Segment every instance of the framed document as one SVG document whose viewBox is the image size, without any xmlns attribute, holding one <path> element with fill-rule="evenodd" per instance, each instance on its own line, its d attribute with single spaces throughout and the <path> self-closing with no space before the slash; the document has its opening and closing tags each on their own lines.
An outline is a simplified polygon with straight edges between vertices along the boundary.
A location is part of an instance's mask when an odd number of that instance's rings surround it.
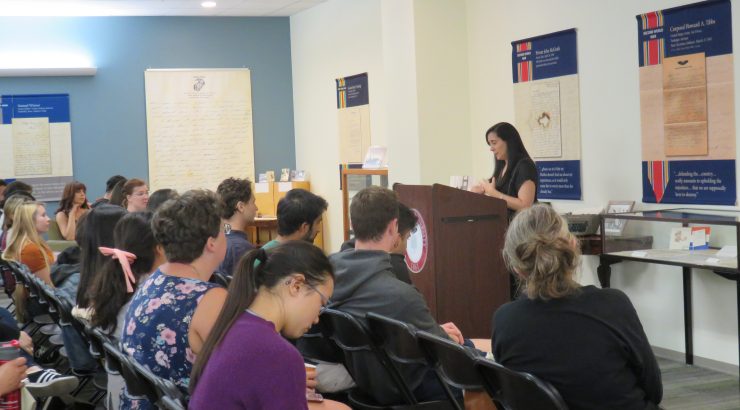
<svg viewBox="0 0 740 410">
<path fill-rule="evenodd" d="M 604 226 L 605 234 L 615 236 L 621 236 L 627 221 L 628 220 L 623 219 L 606 218 Z M 634 201 L 628 201 L 612 200 L 607 204 L 606 213 L 609 214 L 626 213 L 632 211 L 634 205 Z"/>
</svg>

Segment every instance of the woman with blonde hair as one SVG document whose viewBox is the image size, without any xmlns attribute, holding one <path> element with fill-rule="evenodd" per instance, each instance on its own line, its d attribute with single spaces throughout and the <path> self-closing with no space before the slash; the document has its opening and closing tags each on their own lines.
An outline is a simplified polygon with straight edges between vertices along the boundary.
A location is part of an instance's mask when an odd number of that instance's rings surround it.
<svg viewBox="0 0 740 410">
<path fill-rule="evenodd" d="M 3 254 L 3 259 L 19 262 L 25 264 L 31 272 L 45 281 L 48 285 L 53 286 L 50 276 L 50 267 L 54 262 L 54 254 L 42 237 L 49 229 L 50 220 L 42 203 L 38 202 L 27 202 L 16 208 L 13 217 L 12 230 L 7 242 L 7 246 Z"/>
<path fill-rule="evenodd" d="M 522 296 L 498 309 L 494 314 L 492 344 L 494 358 L 503 365 L 514 370 L 528 372 L 549 382 L 558 389 L 570 409 L 656 409 L 662 398 L 662 386 L 660 370 L 636 312 L 628 297 L 621 291 L 614 289 L 600 289 L 593 286 L 582 286 L 573 279 L 581 257 L 577 239 L 568 231 L 567 223 L 548 205 L 536 205 L 518 213 L 507 230 L 503 254 L 508 267 L 517 274 L 523 289 Z"/>
<path fill-rule="evenodd" d="M 41 236 L 48 231 L 50 220 L 46 213 L 44 205 L 38 202 L 26 202 L 17 207 L 13 215 L 13 224 L 7 242 L 6 248 L 1 255 L 3 259 L 21 263 L 27 266 L 32 273 L 45 281 L 48 285 L 53 287 L 50 275 L 50 267 L 54 262 L 54 254 Z M 26 305 L 28 296 L 26 290 L 21 286 L 17 286 L 13 296 L 17 307 L 16 316 L 20 322 L 26 322 L 28 318 L 38 312 L 33 305 Z"/>
</svg>

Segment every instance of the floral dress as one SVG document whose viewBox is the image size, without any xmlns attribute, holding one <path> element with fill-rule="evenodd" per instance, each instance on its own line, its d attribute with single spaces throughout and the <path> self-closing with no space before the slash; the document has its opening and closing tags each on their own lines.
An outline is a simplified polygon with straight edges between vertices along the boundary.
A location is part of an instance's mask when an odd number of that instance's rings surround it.
<svg viewBox="0 0 740 410">
<path fill-rule="evenodd" d="M 125 316 L 124 327 L 121 338 L 121 348 L 138 362 L 160 377 L 171 380 L 185 393 L 187 392 L 192 368 L 196 358 L 189 346 L 188 333 L 191 321 L 198 304 L 207 291 L 219 285 L 198 280 L 167 275 L 158 270 L 135 291 Z M 146 400 L 131 400 L 124 391 L 121 396 L 121 409 L 155 407 Z"/>
</svg>

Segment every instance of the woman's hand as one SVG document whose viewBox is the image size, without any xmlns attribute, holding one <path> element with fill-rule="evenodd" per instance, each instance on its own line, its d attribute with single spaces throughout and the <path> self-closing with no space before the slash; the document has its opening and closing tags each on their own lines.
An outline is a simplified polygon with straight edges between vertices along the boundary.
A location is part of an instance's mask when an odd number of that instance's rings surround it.
<svg viewBox="0 0 740 410">
<path fill-rule="evenodd" d="M 20 347 L 21 348 L 28 353 L 32 355 L 33 355 L 33 343 L 32 339 L 26 332 L 22 331 L 20 331 L 19 341 Z"/>
<path fill-rule="evenodd" d="M 8 362 L 0 366 L 0 396 L 14 391 L 20 389 L 22 385 L 22 380 L 26 378 L 26 372 L 27 368 L 26 363 L 26 359 L 21 357 Z"/>
<path fill-rule="evenodd" d="M 502 199 L 503 194 L 497 190 L 496 191 L 495 184 L 495 179 L 490 182 L 486 180 L 481 180 L 479 183 L 481 186 L 485 195 L 500 199 Z"/>
</svg>

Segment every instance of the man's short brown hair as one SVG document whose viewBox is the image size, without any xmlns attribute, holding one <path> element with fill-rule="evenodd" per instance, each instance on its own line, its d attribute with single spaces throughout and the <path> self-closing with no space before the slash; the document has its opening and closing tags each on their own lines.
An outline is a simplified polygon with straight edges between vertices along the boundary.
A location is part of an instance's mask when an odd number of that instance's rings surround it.
<svg viewBox="0 0 740 410">
<path fill-rule="evenodd" d="M 212 191 L 196 190 L 190 190 L 179 197 L 165 202 L 154 215 L 152 225 L 156 241 L 163 246 L 168 262 L 189 263 L 201 256 L 208 238 L 218 236 L 221 228 L 221 204 L 217 196 Z"/>
<path fill-rule="evenodd" d="M 357 193 L 352 200 L 350 208 L 350 215 L 352 228 L 356 239 L 366 241 L 377 241 L 381 239 L 389 223 L 393 220 L 398 218 L 399 212 L 399 202 L 395 193 L 391 190 L 377 186 L 370 186 Z"/>
</svg>

